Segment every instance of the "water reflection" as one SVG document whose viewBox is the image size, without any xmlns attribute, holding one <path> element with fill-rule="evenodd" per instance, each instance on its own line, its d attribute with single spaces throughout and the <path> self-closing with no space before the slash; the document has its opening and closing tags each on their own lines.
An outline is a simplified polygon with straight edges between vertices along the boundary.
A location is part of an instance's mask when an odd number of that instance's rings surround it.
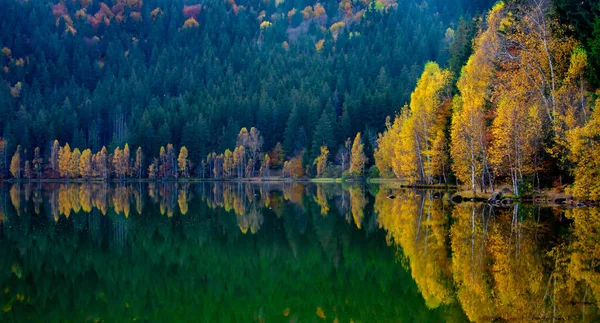
<svg viewBox="0 0 600 323">
<path fill-rule="evenodd" d="M 385 233 L 378 229 L 369 194 L 364 188 L 341 189 L 337 185 L 315 186 L 295 183 L 260 185 L 231 183 L 177 184 L 153 183 L 129 185 L 78 183 L 0 185 L 0 322 L 42 321 L 46 322 L 125 321 L 311 321 L 396 321 L 401 318 L 412 321 L 443 321 L 464 319 L 459 307 L 446 307 L 432 311 L 428 310 L 408 272 L 394 261 L 394 251 L 385 245 Z"/>
<path fill-rule="evenodd" d="M 305 185 L 298 183 L 260 184 L 222 183 L 144 183 L 125 185 L 100 183 L 0 184 L 0 321 L 121 321 L 125 320 L 264 321 L 351 321 L 525 321 L 597 321 L 600 290 L 599 262 L 600 212 L 597 208 L 566 209 L 517 204 L 504 209 L 470 203 L 454 205 L 447 201 L 445 192 L 396 189 L 376 186 Z"/>
<path fill-rule="evenodd" d="M 516 321 L 538 320 L 567 321 L 597 321 L 597 291 L 598 273 L 597 260 L 600 255 L 597 241 L 600 236 L 600 216 L 598 209 L 590 208 L 562 210 L 530 205 L 516 205 L 506 208 L 496 208 L 483 204 L 464 203 L 456 206 L 450 206 L 446 200 L 433 198 L 440 195 L 431 191 L 421 192 L 390 190 L 381 190 L 376 197 L 375 208 L 380 226 L 386 230 L 389 243 L 397 246 L 400 257 L 405 259 L 428 307 L 435 308 L 443 304 L 459 303 L 470 321 L 482 322 L 499 320 Z M 564 217 L 574 220 L 570 226 Z"/>
</svg>

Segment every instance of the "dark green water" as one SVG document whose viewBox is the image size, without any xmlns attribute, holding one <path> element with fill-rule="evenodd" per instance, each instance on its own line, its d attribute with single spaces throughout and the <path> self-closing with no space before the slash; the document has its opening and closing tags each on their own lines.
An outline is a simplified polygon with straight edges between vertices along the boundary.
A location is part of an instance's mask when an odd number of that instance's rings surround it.
<svg viewBox="0 0 600 323">
<path fill-rule="evenodd" d="M 454 207 L 428 191 L 393 190 L 376 186 L 343 188 L 337 185 L 264 184 L 148 184 L 122 185 L 88 184 L 0 185 L 0 322 L 119 322 L 132 321 L 155 322 L 397 322 L 488 321 L 493 320 L 596 321 L 596 292 L 600 292 L 600 275 L 598 271 L 600 214 L 596 209 L 567 210 L 525 206 L 497 209 L 469 203 Z M 388 200 L 390 193 L 399 198 Z"/>
</svg>

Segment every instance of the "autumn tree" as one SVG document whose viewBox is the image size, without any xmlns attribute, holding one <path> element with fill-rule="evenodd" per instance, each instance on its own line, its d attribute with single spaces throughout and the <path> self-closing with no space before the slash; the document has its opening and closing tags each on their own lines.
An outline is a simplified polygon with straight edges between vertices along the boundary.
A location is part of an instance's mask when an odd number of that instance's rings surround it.
<svg viewBox="0 0 600 323">
<path fill-rule="evenodd" d="M 246 155 L 244 146 L 239 146 L 237 147 L 236 147 L 233 153 L 233 157 L 234 167 L 236 169 L 236 173 L 238 178 L 243 178 L 244 176 L 246 165 Z"/>
<path fill-rule="evenodd" d="M 182 177 L 187 178 L 189 177 L 190 166 L 190 162 L 188 159 L 188 152 L 187 147 L 183 146 L 180 148 L 180 152 L 178 158 L 178 165 L 180 173 Z"/>
<path fill-rule="evenodd" d="M 92 153 L 90 149 L 85 149 L 81 154 L 80 160 L 79 163 L 79 173 L 83 179 L 88 179 L 92 177 L 93 177 L 92 164 Z"/>
<path fill-rule="evenodd" d="M 21 162 L 22 164 L 21 157 L 21 146 L 19 145 L 16 150 L 11 160 L 10 167 L 10 171 L 12 175 L 15 179 L 21 179 L 22 169 Z"/>
<path fill-rule="evenodd" d="M 136 151 L 136 155 L 135 160 L 133 167 L 133 176 L 138 177 L 136 178 L 141 179 L 143 174 L 143 159 L 142 148 L 138 147 Z"/>
<path fill-rule="evenodd" d="M 265 154 L 262 160 L 260 171 L 261 176 L 265 177 L 269 177 L 270 174 L 271 160 L 269 156 L 269 154 Z"/>
<path fill-rule="evenodd" d="M 570 191 L 574 198 L 582 200 L 600 201 L 600 159 L 597 157 L 600 156 L 600 108 L 600 99 L 596 99 L 596 108 L 593 112 L 591 119 L 585 126 L 577 127 L 571 130 L 567 131 L 567 138 L 571 145 L 569 159 L 575 166 L 572 171 L 575 178 L 574 183 Z"/>
<path fill-rule="evenodd" d="M 252 127 L 249 132 L 246 128 L 242 128 L 239 133 L 237 139 L 236 146 L 243 146 L 248 157 L 248 162 L 250 170 L 249 176 L 253 176 L 256 161 L 259 160 L 259 154 L 261 151 L 263 143 L 263 138 L 259 130 L 254 127 Z"/>
<path fill-rule="evenodd" d="M 25 177 L 29 182 L 33 176 L 33 170 L 29 161 L 30 160 L 26 160 L 25 163 L 23 172 Z"/>
<path fill-rule="evenodd" d="M 3 175 L 7 167 L 8 154 L 7 151 L 7 140 L 1 137 L 0 138 L 0 175 Z"/>
<path fill-rule="evenodd" d="M 60 147 L 58 153 L 58 157 L 57 164 L 60 176 L 63 177 L 70 178 L 71 173 L 69 171 L 70 166 L 71 154 L 72 154 L 71 149 L 68 143 L 66 143 L 65 146 Z M 56 140 L 55 143 L 57 142 Z"/>
<path fill-rule="evenodd" d="M 108 162 L 107 150 L 105 146 L 103 146 L 101 150 L 95 154 L 93 162 L 93 167 L 95 176 L 102 177 L 100 178 L 106 179 L 109 177 Z"/>
<path fill-rule="evenodd" d="M 327 164 L 327 160 L 329 155 L 329 151 L 327 147 L 328 146 L 321 146 L 320 149 L 320 155 L 313 160 L 313 165 L 316 165 L 317 177 L 322 177 L 324 174 Z"/>
<path fill-rule="evenodd" d="M 121 161 L 121 167 L 123 170 L 124 176 L 130 176 L 131 174 L 131 156 L 130 152 L 129 145 L 126 143 L 123 149 L 123 153 Z"/>
<path fill-rule="evenodd" d="M 233 176 L 234 166 L 234 154 L 228 149 L 226 149 L 223 155 L 223 167 L 224 177 L 226 178 L 230 178 Z"/>
<path fill-rule="evenodd" d="M 449 94 L 451 75 L 449 71 L 440 69 L 436 63 L 430 62 L 426 66 L 411 96 L 410 106 L 404 108 L 392 125 L 388 119 L 386 132 L 378 138 L 379 146 L 374 153 L 376 165 L 386 174 L 391 169 L 398 178 L 403 178 L 410 182 L 418 181 L 428 184 L 432 184 L 435 178 L 440 178 L 443 174 L 443 168 L 439 165 L 445 154 L 444 147 L 436 147 L 444 144 L 447 119 L 449 115 Z"/>
<path fill-rule="evenodd" d="M 76 178 L 79 176 L 80 172 L 80 167 L 79 167 L 81 155 L 79 148 L 75 148 L 72 152 L 69 161 L 68 168 L 69 178 Z"/>
<path fill-rule="evenodd" d="M 284 177 L 295 178 L 300 178 L 304 176 L 305 175 L 304 168 L 301 155 L 297 155 L 284 163 L 283 171 Z"/>
<path fill-rule="evenodd" d="M 481 32 L 474 41 L 474 53 L 463 68 L 457 84 L 460 95 L 454 98 L 451 131 L 451 156 L 454 163 L 452 169 L 460 182 L 469 184 L 475 195 L 479 185 L 484 191 L 487 187 L 493 188 L 493 181 L 488 160 L 489 148 L 489 139 L 487 135 L 488 116 L 486 114 L 486 108 L 490 98 L 490 89 L 495 74 L 494 64 L 500 44 L 498 33 L 499 26 L 504 17 L 504 3 L 499 2 L 491 9 L 486 18 L 487 28 Z"/>
<path fill-rule="evenodd" d="M 125 170 L 123 167 L 123 151 L 119 148 L 121 147 L 116 147 L 113 154 L 112 159 L 112 165 L 114 173 L 117 178 L 122 181 L 125 177 Z"/>
<path fill-rule="evenodd" d="M 151 179 L 157 179 L 159 176 L 159 163 L 157 158 L 154 158 L 152 162 L 148 167 L 148 178 Z"/>
<path fill-rule="evenodd" d="M 356 136 L 353 143 L 351 151 L 350 166 L 349 173 L 353 176 L 362 176 L 363 174 L 365 165 L 367 161 L 367 158 L 364 153 L 364 145 L 361 139 L 361 133 L 359 132 Z"/>
<path fill-rule="evenodd" d="M 271 160 L 272 168 L 277 169 L 282 168 L 285 157 L 285 154 L 283 149 L 283 145 L 279 142 L 277 142 L 276 146 L 273 148 L 269 154 L 270 160 Z"/>
</svg>

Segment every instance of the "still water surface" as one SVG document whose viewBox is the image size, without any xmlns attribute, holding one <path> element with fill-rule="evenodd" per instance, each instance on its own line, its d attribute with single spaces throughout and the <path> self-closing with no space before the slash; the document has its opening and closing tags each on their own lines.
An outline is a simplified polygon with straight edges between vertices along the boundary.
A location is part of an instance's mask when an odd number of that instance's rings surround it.
<svg viewBox="0 0 600 323">
<path fill-rule="evenodd" d="M 277 184 L 262 185 L 231 183 L 173 184 L 71 184 L 0 184 L 0 322 L 159 322 L 193 321 L 198 322 L 450 322 L 506 320 L 511 321 L 598 321 L 597 306 L 600 295 L 600 210 L 593 208 L 573 209 L 525 205 L 497 208 L 469 203 L 453 206 L 435 191 L 417 191 L 376 186 Z"/>
</svg>

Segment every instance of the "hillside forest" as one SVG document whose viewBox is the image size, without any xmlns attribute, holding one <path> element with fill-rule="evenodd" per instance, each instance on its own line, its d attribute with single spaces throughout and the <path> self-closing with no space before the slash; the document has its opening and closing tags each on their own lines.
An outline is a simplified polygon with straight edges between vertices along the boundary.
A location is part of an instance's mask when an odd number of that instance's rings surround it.
<svg viewBox="0 0 600 323">
<path fill-rule="evenodd" d="M 0 178 L 22 180 L 42 179 L 125 180 L 147 178 L 165 180 L 190 178 L 223 180 L 272 176 L 294 178 L 319 177 L 391 178 L 415 185 L 460 184 L 477 194 L 507 185 L 516 196 L 542 187 L 559 186 L 581 200 L 600 201 L 600 162 L 593 157 L 600 152 L 600 111 L 595 109 L 600 93 L 600 4 L 573 0 L 441 1 L 392 0 L 362 1 L 257 1 L 109 0 L 26 1 L 10 0 L 2 4 L 0 39 Z"/>
</svg>

